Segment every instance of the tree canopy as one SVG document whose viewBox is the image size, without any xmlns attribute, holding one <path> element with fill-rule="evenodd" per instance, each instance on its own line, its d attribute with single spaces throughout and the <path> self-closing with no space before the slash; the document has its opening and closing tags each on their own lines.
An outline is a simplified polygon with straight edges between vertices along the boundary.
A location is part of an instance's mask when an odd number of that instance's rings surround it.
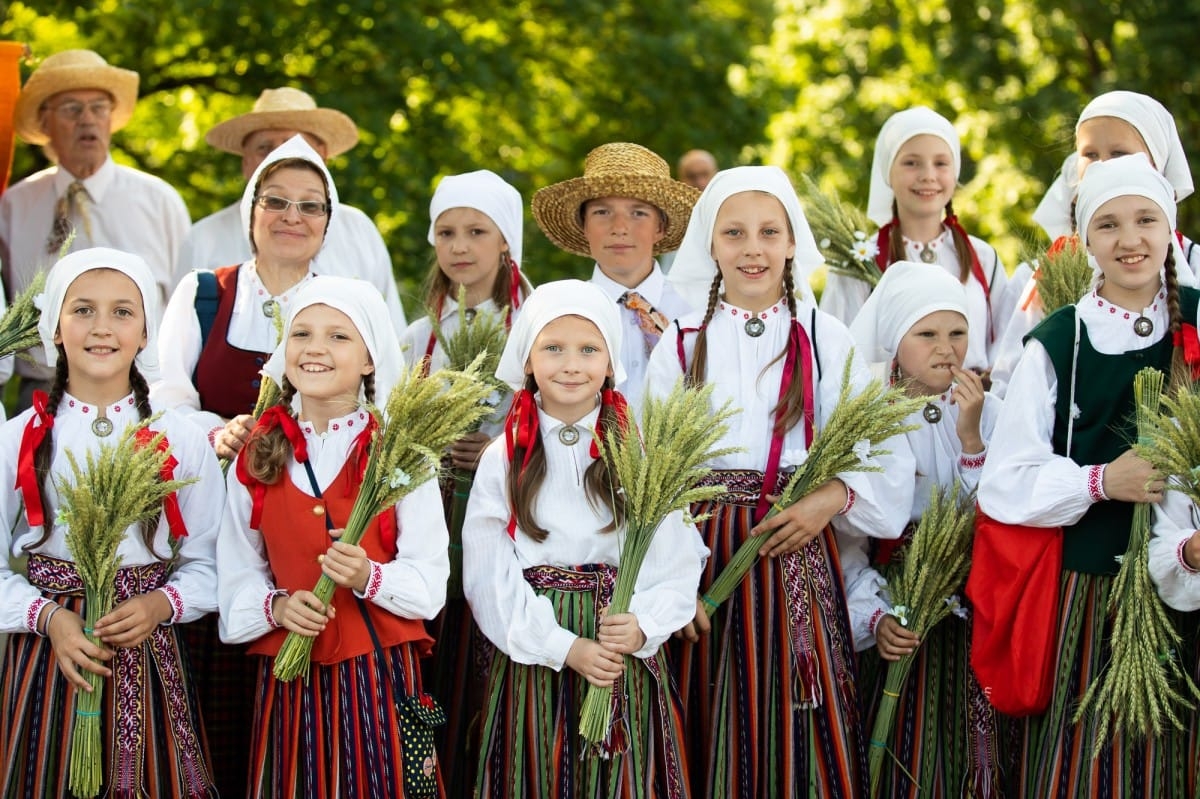
<svg viewBox="0 0 1200 799">
<path fill-rule="evenodd" d="M 361 131 L 360 145 L 331 163 L 341 197 L 372 215 L 388 243 L 410 316 L 420 311 L 419 289 L 432 255 L 426 241 L 428 200 L 439 176 L 481 168 L 496 170 L 529 198 L 544 185 L 580 174 L 586 152 L 605 141 L 637 141 L 672 162 L 692 146 L 711 150 L 722 164 L 775 163 L 796 175 L 806 173 L 864 205 L 875 135 L 889 113 L 923 103 L 953 119 L 963 139 L 964 171 L 955 206 L 968 228 L 996 244 L 1012 267 L 1021 240 L 1036 235 L 1029 215 L 1072 144 L 1074 118 L 1092 96 L 1117 87 L 1143 91 L 1160 99 L 1173 113 L 1193 159 L 1200 117 L 1191 93 L 1200 73 L 1187 41 L 1200 26 L 1200 1 L 1145 0 L 1141 3 L 932 0 L 802 2 L 798 0 L 634 0 L 398 2 L 387 0 L 284 0 L 264 6 L 225 0 L 104 0 L 91 4 L 43 0 L 9 3 L 0 38 L 27 42 L 39 59 L 62 49 L 84 46 L 141 75 L 141 97 L 133 122 L 114 137 L 115 158 L 159 175 L 179 188 L 195 220 L 240 197 L 242 180 L 237 158 L 208 148 L 202 136 L 214 124 L 249 109 L 262 89 L 291 84 L 353 117 Z M 588 272 L 586 263 L 556 250 L 526 216 L 525 267 L 535 281 Z M 45 165 L 39 149 L 18 144 L 13 180 Z M 1187 203 L 1181 209 L 1181 228 L 1190 232 Z"/>
</svg>

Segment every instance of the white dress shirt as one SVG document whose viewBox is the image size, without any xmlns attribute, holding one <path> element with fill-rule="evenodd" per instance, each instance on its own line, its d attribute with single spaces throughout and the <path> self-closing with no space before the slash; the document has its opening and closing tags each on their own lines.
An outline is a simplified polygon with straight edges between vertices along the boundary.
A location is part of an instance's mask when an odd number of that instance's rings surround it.
<svg viewBox="0 0 1200 799">
<path fill-rule="evenodd" d="M 314 273 L 363 279 L 376 286 L 383 296 L 398 336 L 408 324 L 396 288 L 390 256 L 378 230 L 370 218 L 359 209 L 340 203 L 330 222 L 324 244 L 311 265 Z M 212 269 L 242 263 L 251 259 L 249 232 L 242 227 L 239 202 L 228 206 L 196 222 L 183 244 L 180 260 L 183 273 L 197 269 Z"/>
<path fill-rule="evenodd" d="M 518 528 L 513 539 L 507 533 L 510 511 L 506 488 L 509 466 L 505 440 L 499 437 L 484 451 L 471 492 L 463 532 L 464 591 L 480 629 L 513 662 L 561 670 L 578 633 L 558 625 L 550 599 L 537 595 L 521 574 L 524 569 L 541 565 L 568 568 L 588 564 L 619 565 L 624 531 L 602 531 L 613 519 L 608 509 L 594 507 L 585 496 L 583 474 L 593 461 L 589 454 L 598 408 L 576 424 L 580 439 L 571 447 L 561 443 L 557 434 L 564 425 L 544 412 L 540 413 L 540 433 L 547 457 L 546 476 L 536 498 L 534 517 L 549 534 L 540 544 Z M 648 659 L 669 636 L 694 618 L 702 555 L 708 555 L 696 529 L 677 512 L 669 516 L 657 530 L 638 576 L 629 611 L 636 616 L 647 643 L 634 656 Z"/>
<path fill-rule="evenodd" d="M 178 554 L 166 582 L 175 612 L 171 622 L 188 622 L 216 609 L 215 550 L 225 492 L 218 463 L 202 431 L 176 412 L 166 410 L 151 428 L 165 433 L 178 464 L 174 470 L 175 479 L 200 478 L 177 493 L 188 536 L 179 541 Z M 100 439 L 90 429 L 98 409 L 64 394 L 53 423 L 54 454 L 51 465 L 51 478 L 44 487 L 46 520 L 55 523 L 48 539 L 35 550 L 38 554 L 73 562 L 66 543 L 66 526 L 55 522 L 59 499 L 53 482 L 71 474 L 65 452 L 69 449 L 82 464 L 89 452 L 97 452 L 102 444 L 113 444 L 126 426 L 138 420 L 132 394 L 106 409 L 114 428 L 110 435 Z M 0 537 L 7 557 L 0 558 L 0 632 L 33 632 L 27 621 L 31 608 L 40 601 L 40 590 L 29 583 L 24 574 L 10 570 L 8 556 L 19 556 L 43 535 L 43 527 L 28 527 L 21 492 L 9 489 L 0 493 Z M 166 515 L 161 516 L 154 540 L 154 553 L 146 548 L 139 525 L 130 526 L 117 551 L 124 567 L 154 564 L 171 553 Z M 29 409 L 0 427 L 0 479 L 7 488 L 15 485 L 20 444 L 27 423 L 34 411 Z"/>
<path fill-rule="evenodd" d="M 421 484 L 395 506 L 397 553 L 391 562 L 372 565 L 381 578 L 378 591 L 365 598 L 396 616 L 418 619 L 432 619 L 444 605 L 449 569 L 449 538 L 436 479 Z M 251 493 L 236 477 L 236 468 L 230 468 L 227 478 L 228 495 L 217 545 L 218 584 L 221 639 L 231 644 L 255 641 L 274 629 L 264 611 L 276 591 L 262 533 L 249 527 L 252 505 Z M 343 469 L 354 441 L 369 419 L 362 409 L 330 422 L 326 433 L 316 433 L 312 425 L 301 420 L 300 428 L 306 440 L 309 458 L 318 485 L 323 493 Z M 297 489 L 314 497 L 304 465 L 293 458 L 288 465 L 288 477 Z M 340 527 L 347 522 L 343 519 L 334 522 Z"/>
</svg>

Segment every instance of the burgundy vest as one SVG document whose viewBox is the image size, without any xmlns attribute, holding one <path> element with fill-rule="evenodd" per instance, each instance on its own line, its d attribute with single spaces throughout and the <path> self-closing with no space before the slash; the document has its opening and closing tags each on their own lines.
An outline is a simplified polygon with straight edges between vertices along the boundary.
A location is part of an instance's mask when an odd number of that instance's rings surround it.
<svg viewBox="0 0 1200 799">
<path fill-rule="evenodd" d="M 239 266 L 235 265 L 215 269 L 218 288 L 218 307 L 212 326 L 197 363 L 194 381 L 199 394 L 201 410 L 217 413 L 225 419 L 252 412 L 257 401 L 260 383 L 259 371 L 271 353 L 239 349 L 227 343 L 227 334 L 235 299 Z"/>
</svg>

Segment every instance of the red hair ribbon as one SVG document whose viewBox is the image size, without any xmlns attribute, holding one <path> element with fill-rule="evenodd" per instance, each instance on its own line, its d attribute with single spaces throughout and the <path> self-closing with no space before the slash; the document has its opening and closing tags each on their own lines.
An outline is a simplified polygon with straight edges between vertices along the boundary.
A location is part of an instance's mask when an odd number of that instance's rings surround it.
<svg viewBox="0 0 1200 799">
<path fill-rule="evenodd" d="M 604 389 L 601 393 L 601 411 L 597 419 L 595 435 L 590 446 L 590 456 L 594 459 L 598 459 L 600 455 L 598 440 L 606 434 L 604 426 L 605 416 L 604 408 L 609 407 L 613 408 L 620 431 L 624 432 L 628 430 L 630 413 L 626 398 L 619 392 L 613 389 Z"/>
<path fill-rule="evenodd" d="M 875 257 L 876 263 L 881 272 L 885 271 L 890 264 L 890 233 L 892 229 L 898 222 L 894 219 L 880 227 L 877 236 L 877 252 Z"/>
<path fill-rule="evenodd" d="M 1076 234 L 1058 236 L 1046 252 L 1046 258 L 1053 258 L 1069 248 L 1073 251 L 1079 248 L 1079 239 Z M 1040 296 L 1036 284 L 1041 272 L 1040 266 L 1032 278 L 1035 285 L 1022 305 L 1021 310 L 1028 310 L 1029 306 Z"/>
<path fill-rule="evenodd" d="M 1174 346 L 1183 348 L 1183 360 L 1190 366 L 1192 380 L 1200 380 L 1200 340 L 1196 326 L 1188 323 L 1183 323 L 1180 330 L 1175 332 L 1173 339 Z"/>
<path fill-rule="evenodd" d="M 283 405 L 275 405 L 265 410 L 257 422 L 252 436 L 263 435 L 278 427 L 282 429 L 292 446 L 295 459 L 301 462 L 307 461 L 307 445 L 299 425 L 289 411 Z M 250 474 L 246 465 L 245 447 L 236 459 L 236 474 L 240 482 L 252 491 L 253 498 L 250 525 L 250 529 L 260 529 L 261 518 L 266 486 Z"/>
<path fill-rule="evenodd" d="M 505 425 L 506 450 L 511 469 L 513 468 L 516 449 L 521 448 L 524 454 L 518 473 L 518 479 L 528 463 L 539 432 L 538 410 L 533 392 L 520 388 L 514 393 L 513 400 Z M 515 540 L 515 533 L 517 524 L 515 513 L 511 512 L 507 528 L 508 535 Z"/>
<path fill-rule="evenodd" d="M 45 410 L 49 398 L 45 391 L 33 391 L 32 397 L 34 413 L 27 422 L 20 445 L 15 488 L 21 492 L 25 504 L 27 521 L 30 527 L 42 526 L 45 522 L 41 491 L 35 467 L 35 455 L 38 448 L 53 427 L 54 417 Z"/>
<path fill-rule="evenodd" d="M 513 314 L 520 306 L 521 278 L 519 266 L 507 251 L 504 255 L 510 270 L 510 288 L 509 286 L 510 302 L 509 311 L 505 319 L 506 328 L 511 329 L 511 322 Z"/>
<path fill-rule="evenodd" d="M 171 540 L 177 541 L 189 535 L 179 505 L 177 492 L 171 492 L 163 501 L 163 509 L 167 518 Z M 137 430 L 135 434 L 135 447 L 140 450 L 150 445 L 159 434 L 146 426 Z M 167 482 L 174 480 L 174 469 L 179 464 L 173 455 L 168 455 L 161 466 L 159 476 L 162 481 Z M 155 450 L 160 453 L 166 452 L 170 445 L 165 435 L 162 435 L 155 446 Z"/>
</svg>

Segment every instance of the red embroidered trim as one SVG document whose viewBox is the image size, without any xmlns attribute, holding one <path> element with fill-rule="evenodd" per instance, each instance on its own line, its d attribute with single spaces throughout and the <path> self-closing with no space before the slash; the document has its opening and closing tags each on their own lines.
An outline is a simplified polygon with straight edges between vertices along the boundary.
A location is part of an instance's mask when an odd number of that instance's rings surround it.
<svg viewBox="0 0 1200 799">
<path fill-rule="evenodd" d="M 263 607 L 264 615 L 271 628 L 278 628 L 282 626 L 275 618 L 273 614 L 273 600 L 278 596 L 286 596 L 288 591 L 279 589 L 269 592 L 264 601 Z"/>
<path fill-rule="evenodd" d="M 839 511 L 837 515 L 845 515 L 851 510 L 855 503 L 856 499 L 856 493 L 850 486 L 846 486 L 847 494 L 847 499 L 845 504 L 841 510 Z"/>
<path fill-rule="evenodd" d="M 960 454 L 960 466 L 965 469 L 980 469 L 984 466 L 987 452 L 986 449 L 982 452 L 974 455 Z"/>
<path fill-rule="evenodd" d="M 1200 574 L 1200 570 L 1195 569 L 1189 565 L 1184 556 L 1184 549 L 1189 539 L 1185 539 L 1177 546 L 1177 558 L 1181 567 L 1186 573 L 1193 574 Z"/>
<path fill-rule="evenodd" d="M 31 633 L 39 634 L 37 628 L 37 624 L 41 611 L 46 605 L 51 604 L 51 601 L 40 597 L 31 604 L 27 611 L 25 622 L 27 628 Z"/>
<path fill-rule="evenodd" d="M 868 630 L 872 636 L 876 636 L 876 629 L 879 622 L 886 613 L 886 611 L 882 609 L 877 609 L 871 616 L 868 625 Z"/>
<path fill-rule="evenodd" d="M 181 595 L 176 587 L 172 585 L 164 585 L 159 590 L 166 595 L 172 606 L 173 611 L 171 621 L 172 624 L 180 622 L 185 608 L 183 600 Z"/>
<path fill-rule="evenodd" d="M 207 436 L 210 447 L 215 449 L 216 443 L 216 436 L 225 428 L 222 426 L 216 426 L 209 430 Z"/>
<path fill-rule="evenodd" d="M 1103 477 L 1106 464 L 1094 465 L 1089 468 L 1087 481 L 1088 483 L 1088 493 L 1092 500 L 1096 502 L 1104 501 L 1109 499 L 1105 493 L 1103 487 Z"/>
<path fill-rule="evenodd" d="M 382 585 L 382 568 L 380 564 L 370 560 L 370 575 L 363 594 L 363 599 L 373 600 L 378 593 Z"/>
</svg>

